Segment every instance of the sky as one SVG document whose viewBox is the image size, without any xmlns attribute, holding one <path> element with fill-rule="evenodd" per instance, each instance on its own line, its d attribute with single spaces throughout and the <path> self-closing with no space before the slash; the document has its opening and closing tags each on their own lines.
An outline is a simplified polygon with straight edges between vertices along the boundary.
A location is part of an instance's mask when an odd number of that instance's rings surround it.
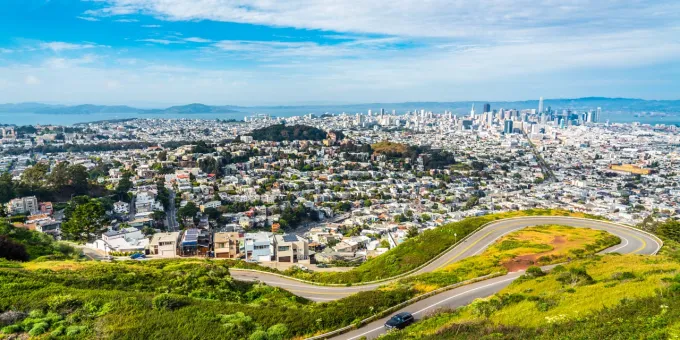
<svg viewBox="0 0 680 340">
<path fill-rule="evenodd" d="M 175 105 L 197 102 L 216 105 L 338 104 L 380 102 L 486 100 L 490 101 L 599 96 L 668 99 L 680 99 L 680 0 L 343 0 L 0 0 L 0 104 L 32 101 L 66 104 L 119 104 L 143 106 Z"/>
</svg>

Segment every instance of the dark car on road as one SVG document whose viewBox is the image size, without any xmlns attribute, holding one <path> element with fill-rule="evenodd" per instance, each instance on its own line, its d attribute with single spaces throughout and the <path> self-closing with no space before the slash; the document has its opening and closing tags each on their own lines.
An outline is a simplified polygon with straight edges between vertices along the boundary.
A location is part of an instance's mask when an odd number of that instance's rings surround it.
<svg viewBox="0 0 680 340">
<path fill-rule="evenodd" d="M 413 315 L 407 312 L 401 312 L 391 317 L 384 325 L 387 330 L 398 329 L 402 329 L 409 325 L 415 321 Z"/>
</svg>

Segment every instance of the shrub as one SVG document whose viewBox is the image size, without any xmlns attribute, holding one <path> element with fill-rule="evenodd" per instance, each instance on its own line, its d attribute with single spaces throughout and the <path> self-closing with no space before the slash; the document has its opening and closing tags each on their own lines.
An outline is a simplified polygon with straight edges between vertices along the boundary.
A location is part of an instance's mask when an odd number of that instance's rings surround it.
<svg viewBox="0 0 680 340">
<path fill-rule="evenodd" d="M 69 326 L 66 330 L 66 335 L 70 337 L 72 337 L 81 333 L 85 331 L 88 328 L 85 326 Z"/>
<path fill-rule="evenodd" d="M 249 340 L 268 340 L 267 332 L 266 332 L 262 330 L 257 330 L 250 335 Z"/>
<path fill-rule="evenodd" d="M 152 300 L 152 304 L 154 309 L 161 310 L 173 310 L 179 308 L 188 304 L 188 300 L 184 296 L 173 294 L 165 293 L 155 296 Z"/>
<path fill-rule="evenodd" d="M 268 340 L 282 340 L 287 338 L 288 330 L 287 326 L 284 324 L 277 324 L 272 326 L 267 330 Z"/>
<path fill-rule="evenodd" d="M 27 333 L 32 336 L 37 336 L 42 334 L 46 332 L 50 325 L 46 322 L 40 322 L 35 324 L 34 324 L 30 331 Z"/>
<path fill-rule="evenodd" d="M 0 235 L 0 258 L 5 258 L 9 260 L 20 261 L 29 261 L 29 255 L 23 245 L 19 243 L 14 241 L 8 237 L 4 235 Z"/>
<path fill-rule="evenodd" d="M 11 325 L 3 328 L 1 329 L 2 333 L 7 334 L 11 334 L 16 333 L 22 331 L 22 326 L 20 325 Z"/>
<path fill-rule="evenodd" d="M 534 278 L 539 277 L 545 276 L 546 274 L 547 273 L 543 272 L 541 268 L 536 266 L 531 266 L 529 267 L 528 267 L 525 273 L 526 273 L 526 275 Z"/>
<path fill-rule="evenodd" d="M 81 301 L 74 297 L 70 295 L 58 295 L 51 297 L 48 301 L 48 305 L 51 310 L 57 311 L 70 312 L 76 309 L 82 305 L 82 301 Z"/>
</svg>

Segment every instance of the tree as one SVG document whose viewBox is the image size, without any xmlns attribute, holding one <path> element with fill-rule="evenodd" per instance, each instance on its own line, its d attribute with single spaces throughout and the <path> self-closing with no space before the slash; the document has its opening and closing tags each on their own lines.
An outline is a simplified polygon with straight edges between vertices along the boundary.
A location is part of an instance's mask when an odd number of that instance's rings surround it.
<svg viewBox="0 0 680 340">
<path fill-rule="evenodd" d="M 418 233 L 418 228 L 414 226 L 413 226 L 409 228 L 406 235 L 407 238 L 412 238 L 418 236 L 419 232 Z"/>
<path fill-rule="evenodd" d="M 680 222 L 676 220 L 668 220 L 659 224 L 657 228 L 657 234 L 677 242 L 680 242 Z"/>
<path fill-rule="evenodd" d="M 167 151 L 164 150 L 158 153 L 158 160 L 161 161 L 166 161 L 167 159 Z"/>
<path fill-rule="evenodd" d="M 29 261 L 29 255 L 26 250 L 23 244 L 14 241 L 8 237 L 4 235 L 0 235 L 0 258 L 4 258 L 9 260 L 18 261 Z"/>
<path fill-rule="evenodd" d="M 106 220 L 105 215 L 105 210 L 100 201 L 95 200 L 91 200 L 87 203 L 83 204 L 77 206 L 67 221 L 63 223 L 61 228 L 63 235 L 70 239 L 80 242 L 90 241 L 104 230 L 104 224 Z"/>
<path fill-rule="evenodd" d="M 209 217 L 209 219 L 216 220 L 220 217 L 221 213 L 215 208 L 205 208 L 203 213 Z"/>
<path fill-rule="evenodd" d="M 74 188 L 75 193 L 80 194 L 84 194 L 88 192 L 88 175 L 87 170 L 84 166 L 80 165 L 75 165 L 68 168 L 68 176 L 70 181 L 70 185 Z"/>
<path fill-rule="evenodd" d="M 14 192 L 14 182 L 12 181 L 12 177 L 9 172 L 5 172 L 0 175 L 0 204 L 7 202 L 15 197 Z"/>
<path fill-rule="evenodd" d="M 45 179 L 49 169 L 48 165 L 44 163 L 38 163 L 31 167 L 26 169 L 23 173 L 21 178 L 23 183 L 30 188 L 38 188 Z"/>
<path fill-rule="evenodd" d="M 124 197 L 128 198 L 127 197 L 127 193 L 132 187 L 132 183 L 130 180 L 131 176 L 132 176 L 129 172 L 125 172 L 122 177 L 119 181 L 115 191 L 121 200 Z"/>
<path fill-rule="evenodd" d="M 189 202 L 183 207 L 182 207 L 178 210 L 178 214 L 181 219 L 185 220 L 189 218 L 192 219 L 195 217 L 199 210 L 197 206 L 193 202 Z"/>
<path fill-rule="evenodd" d="M 58 191 L 62 189 L 69 184 L 69 169 L 68 162 L 60 162 L 54 166 L 48 178 L 48 180 L 52 189 Z"/>
</svg>

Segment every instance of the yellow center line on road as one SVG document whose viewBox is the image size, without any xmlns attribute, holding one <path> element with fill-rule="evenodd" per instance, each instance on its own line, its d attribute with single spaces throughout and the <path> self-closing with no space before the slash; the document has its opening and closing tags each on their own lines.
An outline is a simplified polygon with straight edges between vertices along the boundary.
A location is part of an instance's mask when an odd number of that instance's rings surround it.
<svg viewBox="0 0 680 340">
<path fill-rule="evenodd" d="M 642 238 L 638 236 L 631 232 L 625 231 L 620 231 L 621 233 L 634 238 L 638 240 L 642 243 L 642 246 L 631 252 L 629 253 L 633 254 L 637 253 L 647 247 L 647 242 Z"/>
<path fill-rule="evenodd" d="M 442 265 L 435 269 L 439 269 L 449 265 L 450 264 L 456 260 L 464 253 L 469 250 L 483 240 L 488 236 L 491 234 L 500 230 L 504 230 L 509 229 L 515 227 L 514 225 L 510 224 L 510 225 L 502 227 L 498 229 L 494 229 L 485 234 L 477 240 L 469 245 L 468 247 L 461 251 Z"/>
</svg>

